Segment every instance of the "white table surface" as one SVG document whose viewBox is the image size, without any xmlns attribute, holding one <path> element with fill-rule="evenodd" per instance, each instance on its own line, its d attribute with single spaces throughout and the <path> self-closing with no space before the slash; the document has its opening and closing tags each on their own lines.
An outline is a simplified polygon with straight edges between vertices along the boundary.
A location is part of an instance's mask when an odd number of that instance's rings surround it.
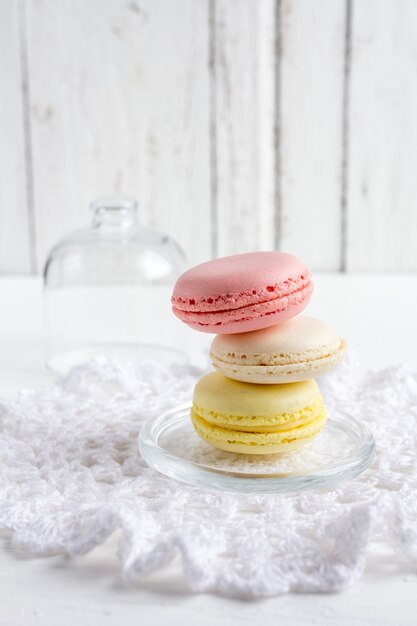
<svg viewBox="0 0 417 626">
<path fill-rule="evenodd" d="M 417 621 L 417 568 L 391 554 L 382 555 L 376 548 L 371 548 L 364 577 L 347 590 L 334 594 L 290 595 L 252 602 L 223 598 L 208 594 L 195 595 L 188 592 L 181 575 L 181 563 L 173 563 L 166 570 L 148 577 L 135 585 L 127 585 L 121 580 L 115 550 L 118 536 L 113 536 L 106 545 L 97 548 L 87 556 L 73 559 L 62 556 L 29 559 L 10 552 L 7 537 L 3 537 L 0 555 L 0 626 L 99 625 L 157 624 L 184 625 L 264 624 L 347 626 L 352 625 L 415 625 Z M 308 312 L 332 323 L 358 352 L 362 369 L 371 368 L 377 369 L 398 363 L 404 363 L 417 370 L 416 314 L 417 310 L 417 275 L 351 275 L 323 274 L 316 276 L 316 292 Z M 42 339 L 42 310 L 41 281 L 37 278 L 7 278 L 0 278 L 0 393 L 3 397 L 15 393 L 20 387 L 48 384 L 52 381 L 40 368 Z"/>
</svg>

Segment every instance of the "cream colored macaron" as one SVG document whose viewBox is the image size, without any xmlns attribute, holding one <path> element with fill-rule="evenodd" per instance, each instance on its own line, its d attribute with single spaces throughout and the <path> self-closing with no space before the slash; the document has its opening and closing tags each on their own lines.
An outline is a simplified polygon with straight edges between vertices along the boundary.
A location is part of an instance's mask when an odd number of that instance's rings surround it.
<svg viewBox="0 0 417 626">
<path fill-rule="evenodd" d="M 218 448 L 226 451 L 249 454 L 267 454 L 286 453 L 310 441 L 320 433 L 326 421 L 326 413 L 322 396 L 315 381 L 309 380 L 296 383 L 263 386 L 234 381 L 217 372 L 211 372 L 200 379 L 195 386 L 191 416 L 195 430 L 205 441 Z"/>
<path fill-rule="evenodd" d="M 298 316 L 271 327 L 246 333 L 216 336 L 212 343 L 210 357 L 215 368 L 229 378 L 245 382 L 264 384 L 272 384 L 302 381 L 318 376 L 332 369 L 342 360 L 346 345 L 343 339 L 326 324 L 318 319 L 305 316 Z"/>
</svg>

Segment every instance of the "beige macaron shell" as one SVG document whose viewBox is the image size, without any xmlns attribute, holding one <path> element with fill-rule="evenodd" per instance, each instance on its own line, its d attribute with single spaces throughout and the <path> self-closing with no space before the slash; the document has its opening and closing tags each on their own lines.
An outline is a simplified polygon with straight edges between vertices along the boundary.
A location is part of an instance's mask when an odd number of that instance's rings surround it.
<svg viewBox="0 0 417 626">
<path fill-rule="evenodd" d="M 210 355 L 215 368 L 229 378 L 251 383 L 272 384 L 303 381 L 322 374 L 332 369 L 342 360 L 345 350 L 346 344 L 329 326 L 320 320 L 305 316 L 299 316 L 269 328 L 251 332 L 232 335 L 217 335 L 213 341 Z"/>
</svg>

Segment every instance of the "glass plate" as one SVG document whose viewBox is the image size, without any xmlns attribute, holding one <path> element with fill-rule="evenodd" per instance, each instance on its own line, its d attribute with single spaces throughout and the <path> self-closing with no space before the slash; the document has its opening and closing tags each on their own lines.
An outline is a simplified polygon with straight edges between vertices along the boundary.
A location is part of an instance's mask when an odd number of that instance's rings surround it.
<svg viewBox="0 0 417 626">
<path fill-rule="evenodd" d="M 139 359 L 147 359 L 154 360 L 163 365 L 181 364 L 185 364 L 187 360 L 186 354 L 176 349 L 163 346 L 138 343 L 108 343 L 106 344 L 95 344 L 82 348 L 59 353 L 48 358 L 44 363 L 46 370 L 60 377 L 64 377 L 70 372 L 73 367 L 86 364 L 94 358 L 103 356 L 123 362 L 132 361 Z"/>
<path fill-rule="evenodd" d="M 366 427 L 349 416 L 330 416 L 324 429 L 317 438 L 292 453 L 277 455 L 247 455 L 221 451 L 202 440 L 195 432 L 190 419 L 191 403 L 177 407 L 148 422 L 141 431 L 139 438 L 139 448 L 142 456 L 149 465 L 164 475 L 189 484 L 206 488 L 234 492 L 259 493 L 271 493 L 294 492 L 317 487 L 331 487 L 340 481 L 352 478 L 364 471 L 372 463 L 375 452 L 375 443 L 372 435 Z"/>
</svg>

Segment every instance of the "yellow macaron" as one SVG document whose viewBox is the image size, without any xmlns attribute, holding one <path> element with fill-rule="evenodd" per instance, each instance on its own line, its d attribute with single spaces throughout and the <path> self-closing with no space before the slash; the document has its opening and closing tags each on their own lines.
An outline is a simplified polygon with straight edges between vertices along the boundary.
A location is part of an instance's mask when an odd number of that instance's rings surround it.
<svg viewBox="0 0 417 626">
<path fill-rule="evenodd" d="M 251 454 L 265 454 L 284 453 L 298 447 L 314 438 L 322 429 L 326 420 L 326 413 L 323 400 L 316 382 L 312 379 L 294 383 L 267 385 L 258 385 L 232 380 L 217 372 L 211 372 L 200 379 L 195 386 L 191 414 L 192 421 L 196 431 L 204 440 L 217 448 L 233 452 Z"/>
</svg>

